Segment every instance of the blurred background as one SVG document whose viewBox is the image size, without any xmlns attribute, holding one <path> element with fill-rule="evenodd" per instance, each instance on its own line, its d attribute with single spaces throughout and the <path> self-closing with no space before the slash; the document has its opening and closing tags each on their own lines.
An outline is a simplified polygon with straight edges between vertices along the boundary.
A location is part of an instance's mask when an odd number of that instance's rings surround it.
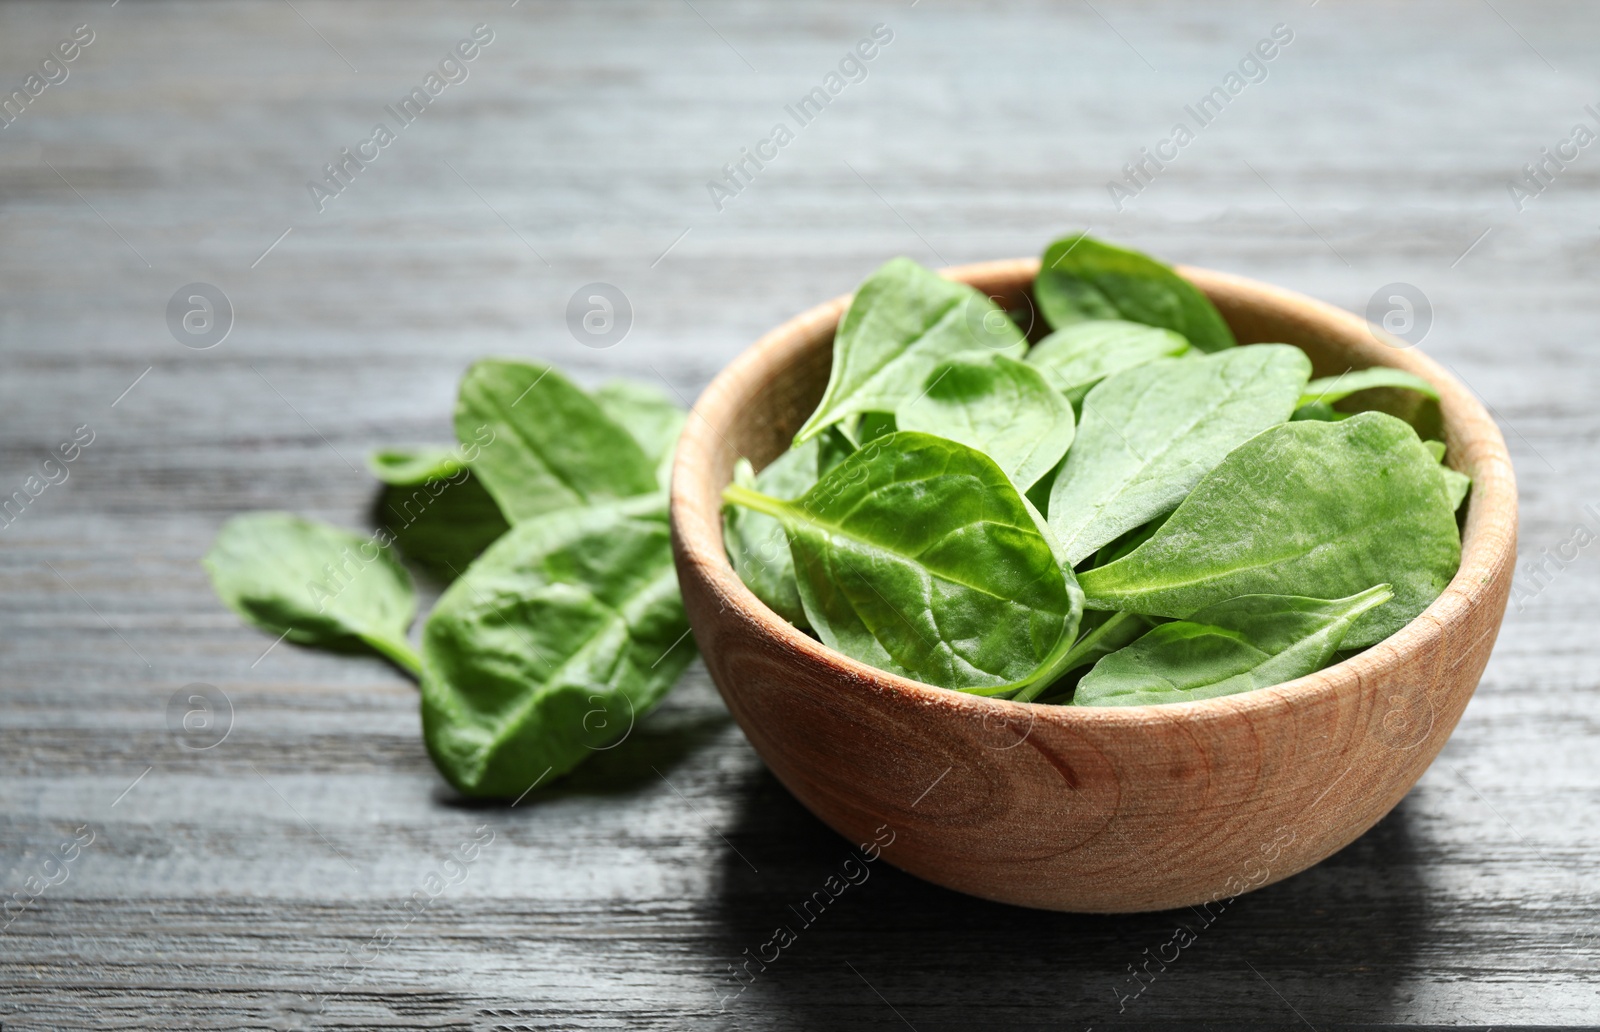
<svg viewBox="0 0 1600 1032">
<path fill-rule="evenodd" d="M 0 526 L 0 874 L 0 1019 L 13 1028 L 786 1028 L 1572 1026 L 1600 1023 L 1593 858 L 1600 844 L 1595 553 L 1583 546 L 1545 562 L 1584 523 L 1600 536 L 1595 268 L 1600 183 L 1600 10 L 1577 3 L 1095 3 L 398 2 L 115 3 L 0 4 L 0 497 L 12 496 L 65 441 L 81 451 Z M 551 361 L 585 384 L 632 375 L 692 400 L 721 367 L 766 330 L 903 253 L 930 267 L 1029 254 L 1074 228 L 1184 263 L 1259 277 L 1371 317 L 1449 365 L 1496 413 L 1518 467 L 1524 564 L 1489 672 L 1445 753 L 1391 817 L 1324 865 L 1241 900 L 1151 983 L 1129 981 L 1183 915 L 1082 918 L 995 906 L 933 888 L 879 864 L 748 985 L 731 974 L 850 853 L 766 774 L 698 667 L 625 744 L 517 808 L 466 806 L 441 786 L 418 737 L 415 688 L 386 665 L 273 645 L 217 603 L 197 562 L 224 518 L 245 509 L 287 509 L 354 528 L 371 526 L 376 487 L 362 461 L 386 443 L 448 443 L 456 382 L 470 360 L 493 353 Z M 420 917 L 402 908 L 457 844 L 493 833 L 478 862 Z M 168 699 L 196 684 L 217 694 L 218 742 L 169 722 Z M 598 335 L 581 320 L 597 283 L 618 321 Z"/>
</svg>

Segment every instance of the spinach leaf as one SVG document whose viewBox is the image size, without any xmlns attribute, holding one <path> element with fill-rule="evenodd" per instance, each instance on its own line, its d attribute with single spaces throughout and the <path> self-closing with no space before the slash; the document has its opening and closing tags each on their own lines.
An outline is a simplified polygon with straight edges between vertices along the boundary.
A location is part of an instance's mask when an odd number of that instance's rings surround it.
<svg viewBox="0 0 1600 1032">
<path fill-rule="evenodd" d="M 1258 434 L 1235 449 L 1203 479 L 1150 539 L 1122 559 L 1082 573 L 1080 579 L 1089 607 L 1184 618 L 1205 607 L 1244 594 L 1288 594 L 1337 599 L 1380 582 L 1392 584 L 1394 598 L 1359 617 L 1343 646 L 1354 649 L 1379 642 L 1418 615 L 1448 584 L 1460 562 L 1460 536 L 1438 466 L 1409 425 L 1385 414 L 1368 412 L 1337 423 L 1306 421 L 1285 423 Z"/>
<path fill-rule="evenodd" d="M 1363 370 L 1353 370 L 1339 375 L 1319 378 L 1308 383 L 1297 404 L 1297 408 L 1316 403 L 1322 403 L 1330 406 L 1356 393 L 1375 388 L 1401 388 L 1415 391 L 1437 402 L 1438 392 L 1427 380 L 1405 371 L 1389 367 L 1376 366 Z"/>
<path fill-rule="evenodd" d="M 1064 464 L 1064 460 L 1043 476 L 1030 488 L 1024 493 L 1024 497 L 1033 508 L 1034 512 L 1039 514 L 1042 521 L 1047 512 L 1051 490 L 1061 468 Z M 1065 560 L 1064 553 L 1057 553 Z M 1069 560 L 1067 565 L 1072 565 Z"/>
<path fill-rule="evenodd" d="M 1380 412 L 1400 419 L 1412 427 L 1422 440 L 1439 439 L 1445 435 L 1440 401 L 1423 393 L 1406 388 L 1378 387 L 1359 392 L 1335 404 L 1336 411 L 1353 414 L 1366 411 Z"/>
<path fill-rule="evenodd" d="M 670 395 L 648 384 L 625 380 L 615 380 L 601 385 L 592 392 L 593 399 L 611 420 L 628 431 L 648 456 L 656 462 L 658 484 L 663 490 L 669 486 L 671 467 L 677 441 L 688 414 Z"/>
<path fill-rule="evenodd" d="M 814 439 L 816 443 L 816 472 L 819 476 L 836 466 L 857 449 L 855 442 L 843 432 L 841 426 L 836 424 Z M 811 446 L 809 441 L 791 450 L 797 450 Z M 892 422 L 892 415 L 887 417 Z M 857 433 L 861 429 L 858 424 Z"/>
<path fill-rule="evenodd" d="M 893 412 L 864 412 L 858 419 L 856 430 L 856 438 L 863 446 L 878 438 L 894 432 L 898 429 Z"/>
<path fill-rule="evenodd" d="M 1260 344 L 1236 348 L 1195 360 L 1160 359 L 1108 377 L 1086 395 L 1080 434 L 1054 484 L 1048 509 L 1051 527 L 1075 565 L 1120 535 L 1171 510 L 1232 449 L 1263 430 L 1288 418 L 1310 372 L 1310 362 L 1302 352 L 1286 344 Z"/>
<path fill-rule="evenodd" d="M 1458 510 L 1470 492 L 1472 481 L 1470 477 L 1448 467 L 1440 466 L 1440 472 L 1444 480 L 1446 493 L 1452 513 Z"/>
<path fill-rule="evenodd" d="M 1380 411 L 1404 420 L 1425 440 L 1442 436 L 1443 424 L 1437 390 L 1426 380 L 1404 371 L 1387 367 L 1374 367 L 1364 370 L 1352 370 L 1340 375 L 1320 378 L 1309 383 L 1291 419 L 1338 421 L 1362 411 Z"/>
<path fill-rule="evenodd" d="M 411 579 L 389 551 L 384 531 L 369 538 L 282 512 L 258 512 L 235 516 L 225 523 L 203 561 L 217 595 L 245 620 L 268 632 L 300 644 L 344 649 L 360 643 L 415 675 L 420 665 L 405 636 L 417 608 Z"/>
<path fill-rule="evenodd" d="M 1073 441 L 1074 419 L 1071 405 L 1035 368 L 1002 355 L 971 351 L 939 363 L 929 373 L 920 394 L 903 399 L 895 415 L 895 425 L 904 430 L 925 432 L 964 443 L 988 455 L 1007 473 L 1019 490 L 1025 491 L 1055 467 Z"/>
<path fill-rule="evenodd" d="M 512 524 L 555 510 L 657 491 L 656 464 L 626 429 L 611 420 L 594 400 L 548 366 L 490 358 L 473 364 L 462 381 L 455 416 L 457 434 L 463 443 L 482 440 L 484 427 L 492 434 L 469 458 L 473 471 Z"/>
<path fill-rule="evenodd" d="M 1472 481 L 1471 477 L 1443 465 L 1446 454 L 1446 445 L 1440 440 L 1425 440 L 1423 444 L 1435 461 L 1440 463 L 1440 472 L 1444 479 L 1446 491 L 1453 511 L 1458 510 L 1470 492 Z"/>
<path fill-rule="evenodd" d="M 420 461 L 406 467 L 391 463 L 386 471 L 392 480 L 384 486 L 375 509 L 376 519 L 387 529 L 406 558 L 419 564 L 435 577 L 448 583 L 509 528 L 496 503 L 467 467 L 452 461 L 429 466 Z M 424 477 L 429 472 L 441 472 L 453 468 L 454 472 L 442 477 Z M 397 451 L 385 454 L 399 456 Z"/>
<path fill-rule="evenodd" d="M 1091 564 L 1093 566 L 1103 566 L 1129 554 L 1155 534 L 1171 513 L 1167 513 L 1160 517 L 1125 533 L 1097 550 Z"/>
<path fill-rule="evenodd" d="M 1026 361 L 1034 367 L 1081 412 L 1081 402 L 1091 388 L 1110 375 L 1160 358 L 1181 356 L 1189 350 L 1188 340 L 1170 330 L 1114 319 L 1105 319 L 1071 324 L 1047 336 L 1029 351 Z"/>
<path fill-rule="evenodd" d="M 793 561 L 786 534 L 780 521 L 760 511 L 729 505 L 725 519 L 724 540 L 732 564 L 745 585 L 773 611 L 796 626 L 808 627 L 798 588 Z M 741 458 L 735 468 L 735 483 L 785 502 L 799 497 L 818 480 L 819 445 L 828 438 L 824 434 L 782 454 L 758 474 L 754 474 L 748 461 Z"/>
<path fill-rule="evenodd" d="M 789 503 L 731 484 L 723 498 L 777 518 L 788 533 L 804 610 L 822 642 L 850 657 L 933 685 L 993 695 L 1010 695 L 1039 679 L 1053 680 L 1074 640 L 1082 608 L 1077 584 L 1006 474 L 990 458 L 956 441 L 902 430 L 862 448 L 824 476 L 800 498 Z"/>
<path fill-rule="evenodd" d="M 1346 598 L 1331 601 L 1304 597 L 1259 594 L 1245 595 L 1198 610 L 1187 620 L 1161 624 L 1130 645 L 1103 658 L 1079 683 L 1072 704 L 1083 706 L 1114 706 L 1163 704 L 1215 698 L 1279 684 L 1314 672 L 1326 665 L 1359 617 L 1393 597 L 1388 585 L 1383 584 Z"/>
<path fill-rule="evenodd" d="M 1034 297 L 1049 326 L 1057 330 L 1085 320 L 1124 320 L 1174 330 L 1200 351 L 1213 352 L 1234 346 L 1234 336 L 1216 308 L 1202 292 L 1167 266 L 1143 254 L 1106 244 L 1081 233 L 1057 240 L 1045 250 L 1034 286 Z"/>
<path fill-rule="evenodd" d="M 425 624 L 422 645 L 422 721 L 425 742 L 439 770 L 459 791 L 472 796 L 517 797 L 547 773 L 560 775 L 596 750 L 613 744 L 668 691 L 695 655 L 671 557 L 665 495 L 651 495 L 606 505 L 560 511 L 518 523 L 445 592 Z"/>
<path fill-rule="evenodd" d="M 1290 419 L 1294 421 L 1302 421 L 1311 420 L 1329 422 L 1335 422 L 1348 418 L 1352 414 L 1338 411 L 1326 402 L 1315 401 L 1297 407 Z"/>
<path fill-rule="evenodd" d="M 800 429 L 795 441 L 799 444 L 848 417 L 867 412 L 894 412 L 902 400 L 920 391 L 929 370 L 940 360 L 962 351 L 984 349 L 1020 358 L 1027 348 L 1023 334 L 989 298 L 969 286 L 944 278 L 906 258 L 895 258 L 876 271 L 858 289 L 836 332 L 830 378 L 818 408 Z"/>
<path fill-rule="evenodd" d="M 1156 623 L 1152 618 L 1132 613 L 1113 612 L 1100 614 L 1103 618 L 1096 620 L 1095 625 L 1076 642 L 1064 666 L 1068 670 L 1096 663 L 1099 659 L 1120 649 L 1136 640 Z"/>
<path fill-rule="evenodd" d="M 457 475 L 464 466 L 455 449 L 436 446 L 382 448 L 368 456 L 368 469 L 383 483 L 394 486 L 420 486 L 430 481 L 448 479 Z"/>
</svg>

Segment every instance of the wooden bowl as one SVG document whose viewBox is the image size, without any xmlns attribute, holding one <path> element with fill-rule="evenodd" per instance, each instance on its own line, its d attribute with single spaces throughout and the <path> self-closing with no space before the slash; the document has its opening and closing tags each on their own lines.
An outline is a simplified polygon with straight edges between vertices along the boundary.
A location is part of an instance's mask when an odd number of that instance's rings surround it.
<svg viewBox="0 0 1600 1032">
<path fill-rule="evenodd" d="M 677 449 L 671 491 L 673 542 L 683 596 L 699 647 L 728 708 L 771 770 L 806 807 L 853 843 L 880 844 L 888 862 L 935 883 L 994 901 L 1066 911 L 1131 912 L 1216 903 L 1297 873 L 1351 843 L 1393 808 L 1439 753 L 1480 680 L 1505 610 L 1514 562 L 1517 495 L 1503 436 L 1472 394 L 1432 361 L 1346 311 L 1264 284 L 1195 267 L 1179 270 L 1215 302 L 1242 343 L 1284 341 L 1304 349 L 1320 376 L 1375 365 L 1395 366 L 1429 379 L 1439 389 L 1450 465 L 1473 477 L 1459 571 L 1443 594 L 1407 627 L 1350 660 L 1280 686 L 1213 700 L 1147 707 L 1080 708 L 995 701 L 921 684 L 845 658 L 789 625 L 746 590 L 724 554 L 720 494 L 741 454 L 760 467 L 780 453 L 819 400 L 829 373 L 833 333 L 850 297 L 816 306 L 768 333 L 723 371 L 700 397 Z M 1012 305 L 1027 302 L 1038 262 L 1020 259 L 959 267 L 944 272 Z"/>
</svg>

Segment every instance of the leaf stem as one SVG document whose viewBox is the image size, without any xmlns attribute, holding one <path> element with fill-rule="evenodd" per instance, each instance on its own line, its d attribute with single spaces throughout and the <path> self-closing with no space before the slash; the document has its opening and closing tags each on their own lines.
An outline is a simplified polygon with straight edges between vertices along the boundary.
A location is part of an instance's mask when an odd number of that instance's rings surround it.
<svg viewBox="0 0 1600 1032">
<path fill-rule="evenodd" d="M 405 641 L 397 641 L 374 635 L 361 635 L 361 640 L 384 657 L 400 668 L 414 679 L 420 682 L 422 674 L 422 663 L 419 655 Z"/>
<path fill-rule="evenodd" d="M 1130 612 L 1117 612 L 1103 623 L 1083 637 L 1067 655 L 1063 672 L 1069 671 L 1083 662 L 1083 656 L 1097 647 L 1124 623 L 1137 618 L 1137 614 Z"/>
<path fill-rule="evenodd" d="M 731 483 L 721 492 L 725 502 L 745 507 L 779 519 L 792 515 L 789 505 L 781 500 L 766 495 L 735 483 Z"/>
</svg>

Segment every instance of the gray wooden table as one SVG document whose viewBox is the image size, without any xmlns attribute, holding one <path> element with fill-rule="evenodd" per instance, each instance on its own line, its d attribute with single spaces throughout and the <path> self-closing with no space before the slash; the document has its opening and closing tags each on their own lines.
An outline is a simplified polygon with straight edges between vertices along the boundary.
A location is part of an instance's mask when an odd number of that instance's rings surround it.
<svg viewBox="0 0 1600 1032">
<path fill-rule="evenodd" d="M 1128 973 L 1187 913 L 1105 918 L 1027 912 L 961 897 L 878 865 L 743 991 L 730 974 L 849 854 L 764 771 L 697 666 L 666 705 L 614 750 L 514 808 L 462 804 L 435 775 L 419 739 L 415 689 L 385 664 L 302 651 L 241 626 L 214 598 L 196 561 L 228 514 L 279 507 L 356 527 L 370 524 L 374 493 L 362 456 L 385 442 L 447 441 L 455 379 L 472 358 L 497 352 L 557 362 L 585 383 L 620 374 L 666 382 L 688 399 L 761 331 L 902 253 L 932 265 L 1034 253 L 1056 232 L 1082 227 L 1167 257 L 1269 279 L 1361 312 L 1405 283 L 1427 300 L 1413 331 L 1493 406 L 1519 467 L 1524 557 L 1560 553 L 1581 521 L 1600 531 L 1600 354 L 1596 341 L 1600 148 L 1566 145 L 1576 124 L 1597 128 L 1600 10 L 1576 3 L 1379 3 L 763 4 L 702 0 L 650 4 L 126 3 L 0 5 L 0 91 L 22 90 L 0 127 L 0 499 L 25 492 L 0 534 L 0 884 L 11 902 L 0 937 L 0 1022 L 6 1028 L 748 1029 L 1479 1026 L 1599 1024 L 1600 646 L 1595 547 L 1527 571 L 1478 694 L 1441 758 L 1391 817 L 1327 863 L 1242 900 L 1139 994 Z M 568 298 L 595 281 L 616 285 L 632 304 L 630 333 L 611 348 L 586 347 L 567 326 Z M 494 33 L 386 146 L 366 143 L 478 23 Z M 210 685 L 233 714 L 220 745 L 169 724 L 169 699 Z M 198 281 L 228 298 L 227 337 L 168 323 L 168 299 Z M 880 24 L 892 34 L 804 126 L 789 111 Z M 794 134 L 719 209 L 707 184 L 782 123 Z M 492 836 L 465 875 L 418 915 L 402 909 L 459 844 Z M 1544 149 L 1570 158 L 1522 197 L 1508 187 Z M 344 148 L 370 156 L 333 194 L 322 171 Z M 1282 23 L 1293 38 L 1227 88 L 1243 60 Z M 1171 156 L 1130 184 L 1120 169 L 1141 151 Z M 1185 112 L 1222 85 L 1219 116 Z M 64 443 L 75 460 L 41 466 Z"/>
</svg>

